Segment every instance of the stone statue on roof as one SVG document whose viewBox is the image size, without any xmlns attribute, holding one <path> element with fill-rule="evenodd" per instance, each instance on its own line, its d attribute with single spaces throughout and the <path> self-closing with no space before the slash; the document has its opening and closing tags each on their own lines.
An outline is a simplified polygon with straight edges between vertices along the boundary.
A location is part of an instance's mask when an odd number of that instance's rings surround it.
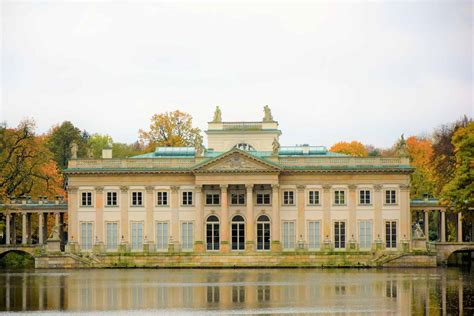
<svg viewBox="0 0 474 316">
<path fill-rule="evenodd" d="M 71 151 L 71 159 L 77 159 L 78 147 L 78 145 L 74 142 L 72 142 L 70 147 Z"/>
<path fill-rule="evenodd" d="M 408 157 L 408 153 L 406 140 L 404 138 L 404 134 L 402 134 L 398 143 L 397 150 L 397 152 L 398 156 L 403 157 Z"/>
<path fill-rule="evenodd" d="M 271 113 L 271 110 L 268 105 L 265 105 L 264 108 L 264 115 L 263 122 L 273 122 L 273 117 Z"/>
<path fill-rule="evenodd" d="M 279 140 L 278 142 L 277 138 L 274 138 L 273 142 L 272 143 L 272 154 L 274 155 L 278 155 L 280 147 Z"/>
<path fill-rule="evenodd" d="M 221 111 L 219 106 L 216 106 L 216 108 L 214 114 L 213 121 L 211 122 L 217 123 L 222 122 L 222 116 Z"/>
<path fill-rule="evenodd" d="M 195 156 L 198 157 L 202 156 L 204 151 L 203 140 L 202 136 L 201 135 L 197 135 L 195 138 L 194 142 L 195 152 Z"/>
</svg>

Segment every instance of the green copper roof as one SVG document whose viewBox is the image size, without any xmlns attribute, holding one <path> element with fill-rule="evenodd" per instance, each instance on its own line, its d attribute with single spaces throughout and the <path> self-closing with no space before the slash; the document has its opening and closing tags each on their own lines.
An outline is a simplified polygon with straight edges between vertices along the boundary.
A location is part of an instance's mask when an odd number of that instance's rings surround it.
<svg viewBox="0 0 474 316">
<path fill-rule="evenodd" d="M 148 153 L 131 157 L 132 158 L 153 158 L 158 157 L 156 158 L 165 157 L 194 157 L 195 155 L 195 148 L 193 147 L 156 147 L 155 151 L 151 153 Z"/>
</svg>

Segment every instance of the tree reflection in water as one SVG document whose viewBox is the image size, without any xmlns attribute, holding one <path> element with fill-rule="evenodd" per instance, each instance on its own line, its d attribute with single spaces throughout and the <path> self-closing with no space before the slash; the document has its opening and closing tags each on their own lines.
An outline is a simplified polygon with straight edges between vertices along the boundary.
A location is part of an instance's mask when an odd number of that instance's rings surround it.
<svg viewBox="0 0 474 316">
<path fill-rule="evenodd" d="M 261 309 L 269 313 L 328 312 L 360 312 L 410 314 L 474 314 L 474 277 L 472 273 L 455 268 L 444 269 L 366 270 L 318 270 L 314 269 L 230 270 L 139 270 L 52 270 L 4 271 L 0 272 L 0 306 L 0 311 L 60 311 L 161 310 L 170 310 L 190 313 L 197 311 L 216 310 L 238 311 L 244 309 Z"/>
</svg>

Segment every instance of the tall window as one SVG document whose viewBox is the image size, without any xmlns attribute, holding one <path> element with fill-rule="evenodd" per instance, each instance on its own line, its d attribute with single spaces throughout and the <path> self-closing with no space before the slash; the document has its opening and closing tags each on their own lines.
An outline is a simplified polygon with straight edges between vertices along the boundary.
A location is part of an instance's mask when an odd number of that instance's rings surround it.
<svg viewBox="0 0 474 316">
<path fill-rule="evenodd" d="M 295 247 L 295 223 L 291 221 L 287 221 L 283 222 L 283 248 L 286 249 L 294 249 Z"/>
<path fill-rule="evenodd" d="M 294 205 L 294 191 L 284 191 L 283 194 L 283 204 L 286 205 Z"/>
<path fill-rule="evenodd" d="M 206 196 L 206 205 L 219 205 L 220 203 L 220 194 L 218 193 L 207 193 Z"/>
<path fill-rule="evenodd" d="M 372 245 L 372 222 L 370 221 L 360 221 L 359 224 L 359 247 L 362 249 L 370 249 Z"/>
<path fill-rule="evenodd" d="M 184 191 L 186 192 L 182 192 L 182 205 L 188 206 L 193 205 L 193 195 L 191 191 Z"/>
<path fill-rule="evenodd" d="M 239 215 L 237 215 L 233 217 L 231 227 L 231 231 L 232 237 L 231 235 L 232 242 L 231 249 L 234 250 L 245 250 L 245 222 L 243 217 Z"/>
<path fill-rule="evenodd" d="M 396 195 L 396 190 L 385 190 L 385 204 L 390 205 L 392 205 L 397 204 Z"/>
<path fill-rule="evenodd" d="M 106 206 L 117 206 L 117 192 L 111 191 L 106 193 Z"/>
<path fill-rule="evenodd" d="M 308 231 L 309 249 L 320 249 L 320 222 L 318 221 L 311 221 L 309 222 Z"/>
<path fill-rule="evenodd" d="M 131 226 L 132 246 L 132 250 L 141 250 L 143 246 L 143 223 L 133 222 L 132 221 Z"/>
<path fill-rule="evenodd" d="M 345 191 L 341 190 L 338 190 L 334 191 L 334 204 L 337 205 L 344 205 L 345 203 Z"/>
<path fill-rule="evenodd" d="M 219 250 L 220 248 L 220 239 L 219 224 L 219 220 L 216 216 L 212 215 L 208 217 L 206 224 L 206 249 L 209 250 Z"/>
<path fill-rule="evenodd" d="M 397 248 L 397 230 L 396 221 L 387 221 L 386 224 L 386 234 L 385 232 L 386 238 L 386 248 Z"/>
<path fill-rule="evenodd" d="M 370 205 L 371 203 L 371 191 L 369 190 L 360 190 L 359 193 L 359 204 L 364 205 Z"/>
<path fill-rule="evenodd" d="M 92 223 L 81 223 L 81 248 L 87 250 L 92 249 Z"/>
<path fill-rule="evenodd" d="M 192 250 L 193 248 L 193 223 L 191 222 L 182 222 L 181 227 L 181 239 L 182 249 L 185 250 Z"/>
<path fill-rule="evenodd" d="M 161 251 L 166 250 L 168 249 L 169 231 L 168 226 L 168 222 L 157 222 L 156 225 L 156 249 Z"/>
<path fill-rule="evenodd" d="M 231 193 L 231 204 L 234 205 L 244 205 L 245 203 L 245 193 L 243 192 L 233 192 L 235 193 Z"/>
<path fill-rule="evenodd" d="M 118 237 L 118 224 L 116 223 L 107 223 L 106 226 L 106 231 L 107 235 L 106 244 L 107 249 L 117 249 Z"/>
<path fill-rule="evenodd" d="M 168 192 L 166 191 L 158 191 L 157 194 L 157 206 L 167 206 L 168 204 Z"/>
<path fill-rule="evenodd" d="M 92 206 L 92 192 L 82 192 L 81 195 L 81 206 Z"/>
<path fill-rule="evenodd" d="M 319 205 L 320 203 L 320 192 L 318 191 L 313 190 L 308 192 L 308 204 L 311 205 Z"/>
<path fill-rule="evenodd" d="M 132 194 L 132 206 L 143 206 L 143 192 L 139 191 L 133 191 Z"/>
<path fill-rule="evenodd" d="M 256 204 L 259 205 L 270 205 L 270 193 L 262 192 L 258 192 L 256 195 Z"/>
<path fill-rule="evenodd" d="M 335 222 L 334 223 L 334 235 L 335 245 L 335 249 L 343 249 L 347 246 L 345 246 L 346 240 L 346 235 L 345 222 L 339 221 Z"/>
<path fill-rule="evenodd" d="M 270 219 L 265 215 L 261 215 L 257 220 L 257 250 L 270 250 Z"/>
</svg>

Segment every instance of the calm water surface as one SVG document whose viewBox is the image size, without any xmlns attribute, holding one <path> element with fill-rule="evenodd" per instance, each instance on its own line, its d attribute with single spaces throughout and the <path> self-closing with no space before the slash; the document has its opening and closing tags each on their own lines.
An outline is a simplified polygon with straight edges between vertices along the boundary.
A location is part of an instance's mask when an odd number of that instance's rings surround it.
<svg viewBox="0 0 474 316">
<path fill-rule="evenodd" d="M 168 270 L 142 269 L 40 270 L 16 271 L 0 271 L 0 311 L 42 311 L 49 314 L 53 311 L 89 312 L 150 314 L 160 312 L 175 314 L 211 313 L 242 314 L 302 314 L 321 313 L 426 314 L 435 315 L 444 313 L 474 315 L 474 272 L 456 268 L 440 269 L 412 269 L 368 270 L 342 269 L 329 270 L 313 269 L 275 269 L 211 270 L 184 269 Z"/>
</svg>

